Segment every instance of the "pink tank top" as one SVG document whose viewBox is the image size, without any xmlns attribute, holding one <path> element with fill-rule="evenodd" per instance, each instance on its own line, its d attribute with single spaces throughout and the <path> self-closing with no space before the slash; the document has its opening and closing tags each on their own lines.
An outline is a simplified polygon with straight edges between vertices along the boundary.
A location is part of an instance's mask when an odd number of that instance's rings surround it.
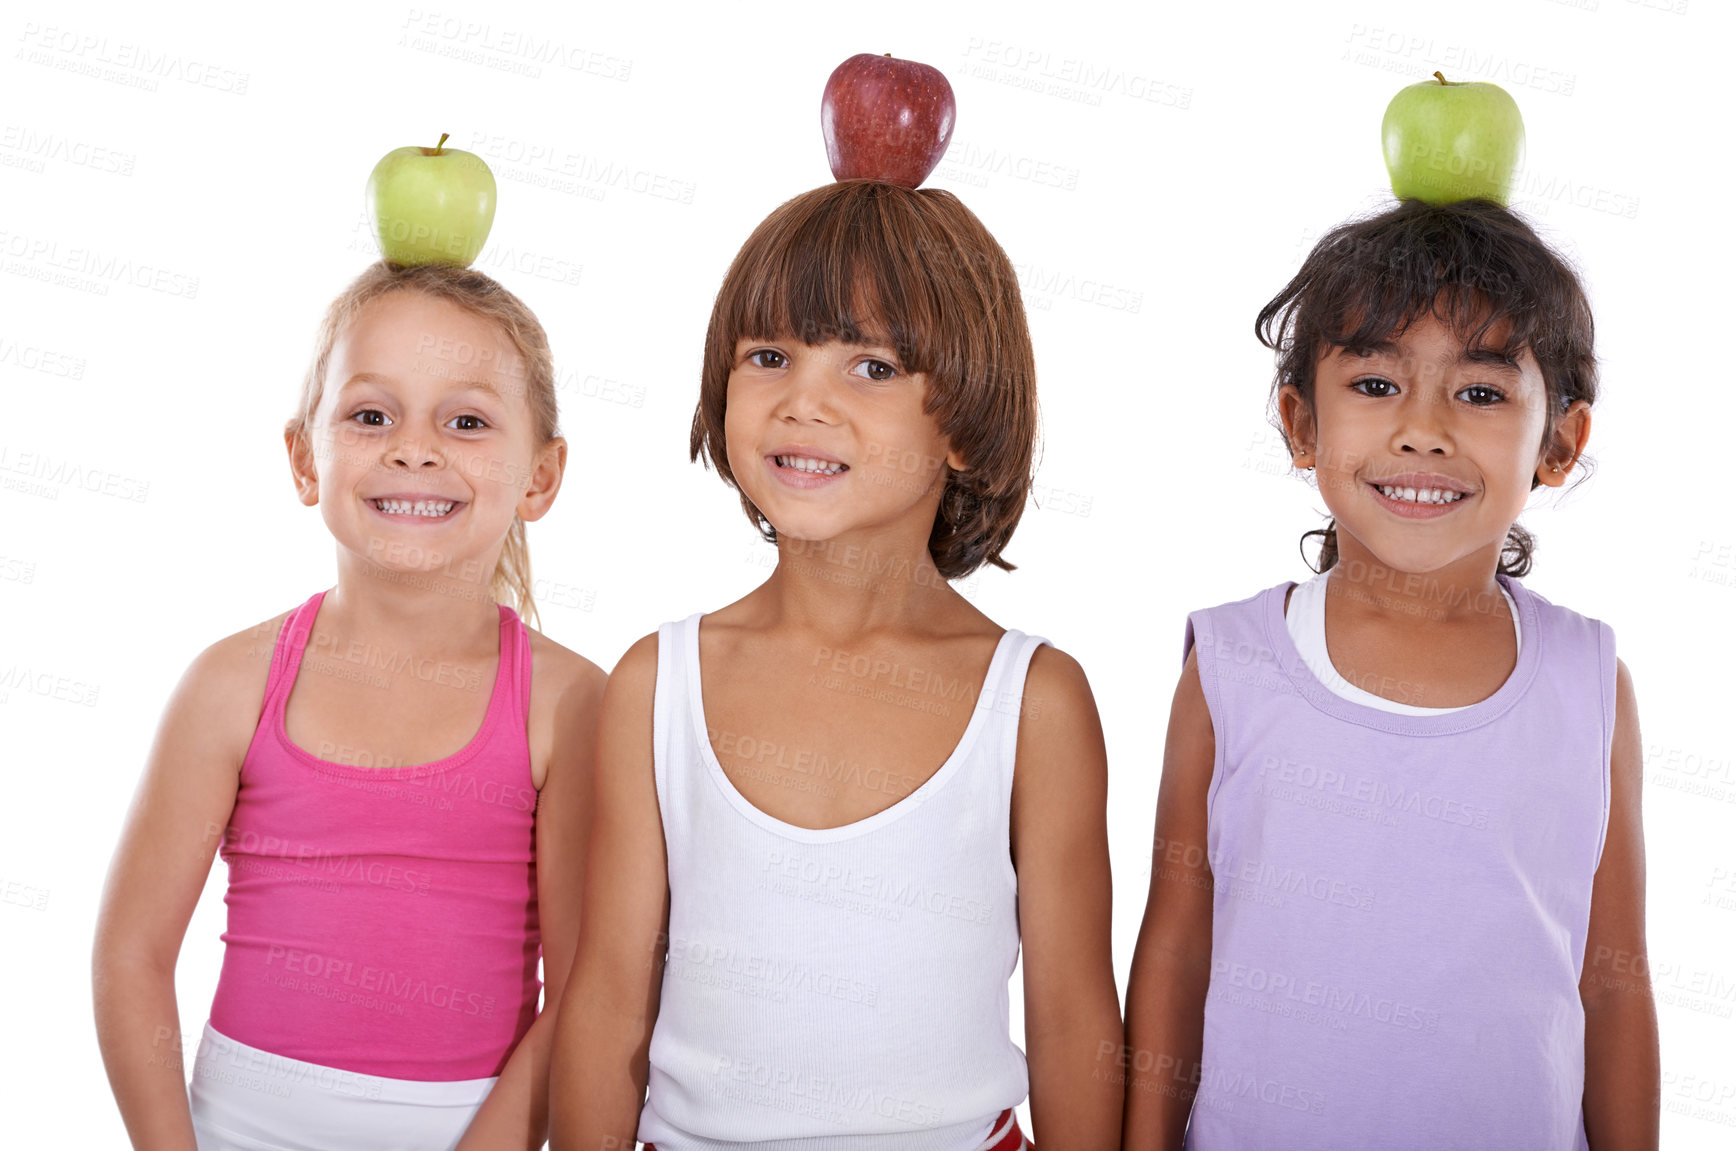
<svg viewBox="0 0 1736 1151">
<path fill-rule="evenodd" d="M 319 758 L 289 741 L 284 710 L 324 595 L 321 591 L 292 613 L 276 640 L 262 715 L 241 769 L 237 797 L 220 851 L 229 869 L 225 958 L 209 1022 L 230 1039 L 285 1057 L 364 1074 L 421 1081 L 451 1081 L 496 1076 L 538 1011 L 540 946 L 534 853 L 535 806 L 526 729 L 531 668 L 528 636 L 514 611 L 500 605 L 499 665 L 482 728 L 462 750 L 436 762 L 413 766 L 354 767 Z M 458 691 L 483 689 L 443 664 L 360 651 L 320 652 L 309 657 L 318 671 L 350 677 L 443 676 Z"/>
</svg>

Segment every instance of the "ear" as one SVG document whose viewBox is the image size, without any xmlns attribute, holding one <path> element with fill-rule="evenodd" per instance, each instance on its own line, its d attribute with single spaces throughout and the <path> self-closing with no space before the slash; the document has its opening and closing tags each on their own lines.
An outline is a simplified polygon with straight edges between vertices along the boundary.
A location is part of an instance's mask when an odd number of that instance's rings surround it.
<svg viewBox="0 0 1736 1151">
<path fill-rule="evenodd" d="M 1284 432 L 1292 448 L 1293 466 L 1300 468 L 1311 468 L 1315 466 L 1316 434 L 1313 417 L 1308 405 L 1297 388 L 1286 383 L 1280 390 L 1278 398 L 1279 413 Z"/>
<path fill-rule="evenodd" d="M 517 507 L 517 516 L 528 523 L 543 517 L 551 508 L 562 482 L 568 449 L 567 440 L 557 436 L 544 445 L 537 453 Z"/>
<path fill-rule="evenodd" d="M 312 446 L 304 428 L 295 422 L 285 428 L 284 437 L 290 468 L 297 492 L 298 499 L 306 506 L 316 506 L 318 502 L 318 477 L 314 462 Z"/>
<path fill-rule="evenodd" d="M 1574 401 L 1558 421 L 1540 455 L 1535 474 L 1538 482 L 1546 486 L 1559 487 L 1563 485 L 1580 457 L 1588 440 L 1591 422 L 1590 404 L 1583 400 Z"/>
<path fill-rule="evenodd" d="M 959 450 L 949 447 L 945 460 L 946 466 L 954 471 L 964 472 L 968 470 L 966 459 Z"/>
</svg>

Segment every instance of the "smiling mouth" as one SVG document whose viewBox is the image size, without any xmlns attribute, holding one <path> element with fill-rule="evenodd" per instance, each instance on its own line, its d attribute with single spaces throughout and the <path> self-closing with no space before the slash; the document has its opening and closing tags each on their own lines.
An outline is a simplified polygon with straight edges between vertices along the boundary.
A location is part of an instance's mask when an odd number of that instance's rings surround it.
<svg viewBox="0 0 1736 1151">
<path fill-rule="evenodd" d="M 1373 484 L 1377 491 L 1387 499 L 1402 503 L 1445 505 L 1456 503 L 1464 499 L 1468 493 L 1438 488 L 1420 488 Z"/>
<path fill-rule="evenodd" d="M 834 475 L 848 470 L 848 465 L 832 461 L 826 461 L 808 457 L 779 455 L 772 457 L 778 466 L 818 475 Z"/>
<path fill-rule="evenodd" d="M 369 502 L 378 510 L 386 514 L 422 516 L 428 518 L 440 518 L 449 514 L 457 505 L 455 501 L 425 500 L 374 499 Z"/>
</svg>

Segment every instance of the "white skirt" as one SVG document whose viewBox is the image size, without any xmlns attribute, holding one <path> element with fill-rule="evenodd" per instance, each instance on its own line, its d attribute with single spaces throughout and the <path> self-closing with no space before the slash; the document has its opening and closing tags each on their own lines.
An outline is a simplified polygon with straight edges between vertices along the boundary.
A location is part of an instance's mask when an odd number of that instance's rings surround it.
<svg viewBox="0 0 1736 1151">
<path fill-rule="evenodd" d="M 428 1082 L 371 1076 L 282 1057 L 240 1043 L 218 1033 L 207 1022 L 196 1057 L 189 1091 L 198 1151 L 452 1151 L 497 1079 L 492 1077 L 458 1081 Z"/>
</svg>

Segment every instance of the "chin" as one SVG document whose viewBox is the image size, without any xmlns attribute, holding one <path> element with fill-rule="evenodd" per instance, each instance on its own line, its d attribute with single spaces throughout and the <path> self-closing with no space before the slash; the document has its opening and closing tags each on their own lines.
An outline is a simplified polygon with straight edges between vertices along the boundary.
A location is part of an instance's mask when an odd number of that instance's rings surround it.
<svg viewBox="0 0 1736 1151">
<path fill-rule="evenodd" d="M 1450 552 L 1418 549 L 1393 548 L 1383 551 L 1374 551 L 1371 562 L 1394 572 L 1406 574 L 1426 575 L 1440 571 L 1466 558 L 1469 552 L 1455 551 Z"/>
<path fill-rule="evenodd" d="M 1466 553 L 1458 550 L 1416 545 L 1397 540 L 1372 540 L 1348 530 L 1343 521 L 1337 521 L 1337 530 L 1340 541 L 1340 564 L 1346 560 L 1342 543 L 1347 535 L 1355 539 L 1359 551 L 1366 553 L 1366 563 L 1375 568 L 1404 574 L 1424 574 L 1436 571 L 1462 558 Z"/>
</svg>

